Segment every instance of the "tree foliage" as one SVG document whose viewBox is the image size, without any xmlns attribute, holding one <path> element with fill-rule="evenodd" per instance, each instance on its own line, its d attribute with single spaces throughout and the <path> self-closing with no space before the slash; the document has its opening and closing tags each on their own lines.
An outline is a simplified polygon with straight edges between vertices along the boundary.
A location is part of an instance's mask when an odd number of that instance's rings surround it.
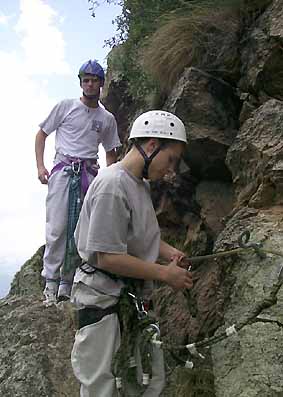
<svg viewBox="0 0 283 397">
<path fill-rule="evenodd" d="M 159 27 L 159 20 L 162 15 L 171 11 L 185 7 L 191 0 L 125 0 L 119 2 L 122 9 L 121 15 L 116 18 L 115 22 L 117 29 L 117 34 L 105 42 L 110 48 L 122 46 L 122 51 L 116 52 L 117 56 L 109 56 L 109 67 L 112 67 L 119 72 L 122 78 L 126 79 L 129 83 L 129 89 L 131 94 L 138 99 L 142 98 L 149 93 L 157 90 L 156 84 L 152 77 L 146 72 L 141 64 L 141 57 L 140 50 L 148 39 Z"/>
</svg>

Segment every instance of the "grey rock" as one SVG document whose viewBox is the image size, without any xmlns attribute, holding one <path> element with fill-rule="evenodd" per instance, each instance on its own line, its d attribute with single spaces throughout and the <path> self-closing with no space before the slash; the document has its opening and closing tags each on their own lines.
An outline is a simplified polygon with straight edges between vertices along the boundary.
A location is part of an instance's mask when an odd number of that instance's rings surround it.
<svg viewBox="0 0 283 397">
<path fill-rule="evenodd" d="M 44 251 L 44 245 L 37 250 L 37 251 L 30 260 L 26 261 L 26 263 L 21 267 L 20 271 L 16 273 L 15 277 L 13 279 L 9 293 L 9 296 L 14 295 L 36 295 L 37 297 L 41 297 L 43 288 L 44 288 L 43 279 L 41 276 L 42 266 L 42 259 Z"/>
<path fill-rule="evenodd" d="M 273 97 L 282 100 L 283 98 L 283 54 L 282 50 L 283 36 L 282 22 L 283 14 L 283 4 L 281 0 L 274 0 L 266 10 L 255 22 L 248 30 L 246 36 L 243 40 L 245 44 L 241 51 L 242 65 L 242 77 L 239 83 L 241 90 L 245 92 L 249 92 L 256 95 L 262 103 Z"/>
<path fill-rule="evenodd" d="M 262 311 L 254 320 L 239 331 L 238 335 L 234 335 L 211 347 L 216 391 L 216 397 L 261 396 L 278 396 L 283 395 L 283 354 L 279 346 L 283 344 L 282 323 L 282 309 L 283 293 L 281 287 L 277 296 L 277 303 Z M 225 301 L 224 318 L 225 325 L 218 329 L 218 333 L 246 316 L 247 312 L 258 302 L 266 298 L 271 288 L 278 280 L 278 275 L 283 263 L 283 257 L 269 255 L 263 260 L 251 252 L 244 254 L 240 254 L 229 269 L 230 286 L 225 286 L 229 292 Z M 252 241 L 262 241 L 266 249 L 282 251 L 283 226 L 282 207 L 266 210 L 254 211 L 244 207 L 228 222 L 227 226 L 219 236 L 215 247 L 219 249 L 234 241 L 235 246 L 237 238 L 244 228 L 250 229 Z"/>
<path fill-rule="evenodd" d="M 236 138 L 227 153 L 227 164 L 233 175 L 233 180 L 237 195 L 238 206 L 244 205 L 249 203 L 253 207 L 257 208 L 279 204 L 282 202 L 283 182 L 282 156 L 283 118 L 283 102 L 273 99 L 264 104 L 253 113 L 253 117 L 249 118 L 242 126 Z"/>
<path fill-rule="evenodd" d="M 72 372 L 70 357 L 75 331 L 75 315 L 71 306 L 67 303 L 47 308 L 43 305 L 42 284 L 41 275 L 43 246 L 31 259 L 24 264 L 20 272 L 15 276 L 9 295 L 4 299 L 0 300 L 0 315 L 1 319 L 0 326 L 0 395 L 4 397 L 77 397 L 79 393 L 79 386 Z"/>
<path fill-rule="evenodd" d="M 207 181 L 203 180 L 197 185 L 196 190 L 196 202 L 200 205 L 201 211 L 200 210 L 201 217 L 208 226 L 212 234 L 214 240 L 224 227 L 225 221 L 226 216 L 232 211 L 234 203 L 234 194 L 233 185 L 230 183 L 226 183 L 219 181 Z"/>
<path fill-rule="evenodd" d="M 235 91 L 229 84 L 220 79 L 214 77 L 196 68 L 188 68 L 184 73 L 174 88 L 165 105 L 165 109 L 174 113 L 182 119 L 187 128 L 189 143 L 185 156 L 185 160 L 191 169 L 192 174 L 199 179 L 215 179 L 230 180 L 230 174 L 225 164 L 225 159 L 227 150 L 236 135 L 240 108 L 240 100 Z"/>
</svg>

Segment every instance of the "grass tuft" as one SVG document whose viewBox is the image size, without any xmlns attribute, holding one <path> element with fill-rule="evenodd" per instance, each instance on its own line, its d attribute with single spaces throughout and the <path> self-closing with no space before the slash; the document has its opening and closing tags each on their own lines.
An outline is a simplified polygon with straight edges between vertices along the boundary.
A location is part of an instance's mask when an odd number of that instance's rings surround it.
<svg viewBox="0 0 283 397">
<path fill-rule="evenodd" d="M 169 92 L 186 67 L 194 66 L 206 71 L 218 74 L 225 78 L 225 74 L 231 79 L 236 78 L 239 71 L 240 63 L 239 51 L 241 28 L 241 23 L 244 13 L 254 14 L 257 10 L 261 10 L 269 4 L 271 0 L 219 0 L 215 1 L 207 1 L 189 2 L 184 8 L 168 13 L 159 20 L 160 26 L 147 40 L 146 44 L 141 51 L 142 64 L 147 72 L 157 80 L 162 91 Z"/>
</svg>

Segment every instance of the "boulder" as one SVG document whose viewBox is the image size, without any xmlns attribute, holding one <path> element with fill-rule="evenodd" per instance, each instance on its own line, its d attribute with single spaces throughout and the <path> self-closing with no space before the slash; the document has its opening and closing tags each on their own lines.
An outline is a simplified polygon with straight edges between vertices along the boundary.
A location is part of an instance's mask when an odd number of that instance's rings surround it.
<svg viewBox="0 0 283 397">
<path fill-rule="evenodd" d="M 128 130 L 130 122 L 129 118 L 131 111 L 133 107 L 133 101 L 131 96 L 128 92 L 128 86 L 127 82 L 123 79 L 118 77 L 114 78 L 109 77 L 106 81 L 105 86 L 101 100 L 106 109 L 113 113 L 117 121 L 118 131 L 121 142 L 126 144 L 126 140 L 128 136 Z"/>
<path fill-rule="evenodd" d="M 274 0 L 261 16 L 259 16 L 247 31 L 243 41 L 245 43 L 241 51 L 242 66 L 241 75 L 242 75 L 239 86 L 242 91 L 254 94 L 258 97 L 261 103 L 263 103 L 272 97 L 283 100 L 283 53 L 282 49 L 283 43 L 283 30 L 282 26 L 283 10 L 283 4 L 281 0 Z"/>
<path fill-rule="evenodd" d="M 182 119 L 186 126 L 189 138 L 189 144 L 185 156 L 185 160 L 191 169 L 192 175 L 199 179 L 215 179 L 230 180 L 230 173 L 225 164 L 225 159 L 227 150 L 236 135 L 238 124 L 238 120 L 241 103 L 232 86 L 220 79 L 216 78 L 209 74 L 195 68 L 187 68 L 181 78 L 176 84 L 165 105 L 165 109 L 174 113 Z"/>
<path fill-rule="evenodd" d="M 201 217 L 211 232 L 214 241 L 218 235 L 223 229 L 225 225 L 225 219 L 228 214 L 232 211 L 234 203 L 234 191 L 232 183 L 227 183 L 220 181 L 208 181 L 202 180 L 196 187 L 196 201 L 199 205 L 201 209 L 200 212 Z"/>
<path fill-rule="evenodd" d="M 283 145 L 282 141 L 283 135 L 283 102 L 273 99 L 267 102 L 256 110 L 251 118 L 246 121 L 241 128 L 236 138 L 227 153 L 227 164 L 233 175 L 233 180 L 237 195 L 237 207 L 248 204 L 256 208 L 265 207 L 282 203 L 283 184 L 283 168 L 282 155 Z"/>
<path fill-rule="evenodd" d="M 69 303 L 63 303 L 58 306 L 44 307 L 43 302 L 42 290 L 43 286 L 41 278 L 43 247 L 41 247 L 32 258 L 25 263 L 14 279 L 8 296 L 0 301 L 0 337 L 1 341 L 0 352 L 0 396 L 33 397 L 37 396 L 44 397 L 77 397 L 79 393 L 79 385 L 73 374 L 71 366 L 70 356 L 75 334 L 76 322 L 74 312 Z"/>
</svg>

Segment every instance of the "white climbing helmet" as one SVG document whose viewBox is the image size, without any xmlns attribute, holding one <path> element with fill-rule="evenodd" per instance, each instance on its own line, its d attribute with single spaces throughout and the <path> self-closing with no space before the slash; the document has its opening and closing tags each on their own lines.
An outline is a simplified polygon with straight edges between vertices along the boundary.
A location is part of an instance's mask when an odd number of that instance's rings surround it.
<svg viewBox="0 0 283 397">
<path fill-rule="evenodd" d="M 146 137 L 153 138 L 162 138 L 175 140 L 180 141 L 187 143 L 187 137 L 185 127 L 182 121 L 178 117 L 171 113 L 165 111 L 159 110 L 153 110 L 144 113 L 139 116 L 134 122 L 131 129 L 129 139 L 130 140 L 137 138 L 142 138 Z"/>
</svg>

